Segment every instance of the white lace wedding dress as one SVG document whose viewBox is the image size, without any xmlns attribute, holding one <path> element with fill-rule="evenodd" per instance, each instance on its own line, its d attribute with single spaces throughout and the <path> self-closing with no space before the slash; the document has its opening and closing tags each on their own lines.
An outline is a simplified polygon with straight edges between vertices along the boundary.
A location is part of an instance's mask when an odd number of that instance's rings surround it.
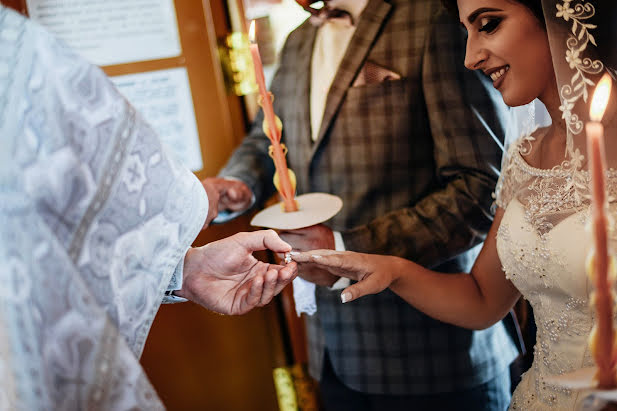
<svg viewBox="0 0 617 411">
<path fill-rule="evenodd" d="M 532 367 L 524 375 L 514 394 L 510 410 L 574 410 L 579 408 L 584 395 L 547 383 L 546 377 L 591 366 L 593 362 L 588 346 L 588 338 L 593 322 L 593 311 L 588 304 L 592 284 L 585 272 L 585 262 L 590 245 L 590 234 L 585 227 L 590 216 L 589 199 L 582 187 L 588 187 L 588 172 L 572 171 L 572 162 L 547 170 L 532 168 L 523 158 L 530 148 L 533 137 L 523 137 L 513 144 L 508 151 L 497 190 L 497 204 L 506 210 L 496 237 L 498 253 L 507 276 L 532 305 L 537 326 L 537 340 Z M 609 194 L 614 196 L 617 179 L 614 172 L 610 172 L 608 180 Z"/>
</svg>

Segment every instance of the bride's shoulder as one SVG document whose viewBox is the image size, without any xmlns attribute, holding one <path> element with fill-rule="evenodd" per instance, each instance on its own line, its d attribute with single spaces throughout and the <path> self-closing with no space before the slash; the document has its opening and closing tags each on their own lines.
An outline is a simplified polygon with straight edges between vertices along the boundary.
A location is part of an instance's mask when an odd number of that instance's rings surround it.
<svg viewBox="0 0 617 411">
<path fill-rule="evenodd" d="M 509 144 L 508 145 L 508 152 L 524 146 L 529 146 L 533 151 L 538 146 L 539 146 L 543 138 L 547 133 L 550 127 L 535 127 L 531 132 L 527 132 L 520 135 Z"/>
<path fill-rule="evenodd" d="M 507 145 L 502 164 L 500 176 L 496 188 L 496 204 L 504 209 L 520 188 L 528 184 L 529 179 L 537 175 L 536 170 L 526 161 L 529 155 L 537 152 L 539 144 L 549 128 L 541 128 L 537 127 L 533 131 L 523 134 Z"/>
<path fill-rule="evenodd" d="M 504 164 L 510 162 L 522 156 L 529 162 L 529 161 L 533 162 L 537 153 L 541 152 L 540 148 L 544 137 L 547 133 L 549 127 L 537 127 L 530 132 L 524 133 L 506 146 L 506 151 L 504 160 Z"/>
</svg>

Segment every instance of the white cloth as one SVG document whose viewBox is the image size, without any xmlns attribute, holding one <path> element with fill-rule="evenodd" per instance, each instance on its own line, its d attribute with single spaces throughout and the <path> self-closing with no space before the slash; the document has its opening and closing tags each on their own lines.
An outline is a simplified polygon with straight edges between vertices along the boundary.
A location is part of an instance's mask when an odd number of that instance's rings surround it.
<svg viewBox="0 0 617 411">
<path fill-rule="evenodd" d="M 205 221 L 208 201 L 200 182 L 165 153 L 155 134 L 118 92 L 101 70 L 85 62 L 34 23 L 0 5 L 0 165 L 0 362 L 0 410 L 92 410 L 164 409 L 138 361 L 150 327 L 174 271 Z"/>
<path fill-rule="evenodd" d="M 183 279 L 183 275 L 184 259 L 183 257 L 177 265 L 173 273 L 161 304 L 173 304 L 177 303 L 188 302 L 188 299 L 173 294 L 174 291 L 182 290 Z"/>
<path fill-rule="evenodd" d="M 295 307 L 297 315 L 299 316 L 303 313 L 309 315 L 313 315 L 317 310 L 316 299 L 315 295 L 316 285 L 297 276 L 293 281 L 293 291 Z M 348 278 L 341 277 L 328 289 L 333 290 L 338 290 L 343 289 L 349 286 L 350 282 Z M 344 243 L 340 232 L 334 231 L 335 250 L 340 251 L 345 251 Z"/>
<path fill-rule="evenodd" d="M 297 276 L 293 281 L 293 292 L 295 309 L 298 316 L 305 312 L 308 315 L 313 315 L 317 310 L 315 294 L 316 285 Z"/>
<path fill-rule="evenodd" d="M 573 371 L 593 365 L 588 346 L 588 339 L 593 323 L 593 312 L 589 304 L 589 295 L 592 285 L 586 273 L 585 263 L 591 243 L 590 233 L 586 228 L 590 217 L 589 200 L 578 203 L 569 198 L 576 191 L 562 177 L 564 170 L 560 167 L 550 170 L 541 170 L 528 165 L 523 154 L 529 150 L 533 141 L 527 136 L 512 144 L 508 152 L 498 186 L 497 204 L 505 210 L 497 236 L 497 251 L 507 276 L 532 306 L 537 328 L 537 339 L 532 367 L 523 377 L 514 394 L 510 408 L 514 410 L 579 410 L 584 395 L 552 385 L 546 381 L 547 377 Z M 609 171 L 608 176 L 608 190 L 613 199 L 617 191 L 617 171 Z M 611 203 L 610 214 L 615 217 L 616 205 Z M 534 136 L 540 140 L 542 132 L 537 131 Z M 613 245 L 616 236 L 611 232 Z"/>
</svg>

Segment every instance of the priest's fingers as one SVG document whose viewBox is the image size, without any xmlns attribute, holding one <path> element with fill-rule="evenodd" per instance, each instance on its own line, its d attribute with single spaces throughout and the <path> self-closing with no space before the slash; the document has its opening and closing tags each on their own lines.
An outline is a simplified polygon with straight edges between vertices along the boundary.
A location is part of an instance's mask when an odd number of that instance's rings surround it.
<svg viewBox="0 0 617 411">
<path fill-rule="evenodd" d="M 294 261 L 281 268 L 278 274 L 278 281 L 275 288 L 274 295 L 278 295 L 298 274 L 297 264 Z"/>
<path fill-rule="evenodd" d="M 346 303 L 370 294 L 376 294 L 384 290 L 389 284 L 381 279 L 379 275 L 372 275 L 344 289 L 341 295 L 341 302 Z"/>
<path fill-rule="evenodd" d="M 274 296 L 278 278 L 278 270 L 275 268 L 271 268 L 264 274 L 264 280 L 263 291 L 260 297 L 260 302 L 259 300 L 258 306 L 263 306 L 269 303 Z"/>
<path fill-rule="evenodd" d="M 291 251 L 292 247 L 281 239 L 274 230 L 259 230 L 261 231 L 239 233 L 234 236 L 239 243 L 250 252 L 269 249 L 276 253 L 284 253 Z"/>
<path fill-rule="evenodd" d="M 249 311 L 255 307 L 259 305 L 264 288 L 264 278 L 261 276 L 255 276 L 248 284 L 249 289 L 245 296 L 241 299 L 240 304 L 241 308 L 239 314 L 243 314 Z"/>
</svg>

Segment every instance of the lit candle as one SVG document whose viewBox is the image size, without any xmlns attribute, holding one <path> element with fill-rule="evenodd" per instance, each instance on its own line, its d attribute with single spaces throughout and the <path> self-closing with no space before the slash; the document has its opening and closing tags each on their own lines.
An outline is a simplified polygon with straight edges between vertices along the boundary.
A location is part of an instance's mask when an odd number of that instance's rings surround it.
<svg viewBox="0 0 617 411">
<path fill-rule="evenodd" d="M 590 345 L 594 359 L 598 368 L 596 378 L 599 388 L 606 389 L 616 387 L 614 344 L 615 331 L 613 325 L 613 317 L 612 313 L 613 301 L 612 286 L 609 280 L 609 261 L 607 228 L 608 224 L 605 175 L 604 131 L 601 122 L 610 95 L 611 81 L 609 75 L 605 74 L 597 86 L 592 99 L 590 114 L 591 121 L 586 124 L 587 142 L 587 152 L 589 159 L 589 168 L 591 177 L 592 197 L 592 228 L 594 243 L 593 257 L 588 270 L 595 283 L 595 295 L 592 299 L 595 305 L 596 315 L 596 323 L 591 335 Z"/>
<path fill-rule="evenodd" d="M 290 179 L 284 152 L 280 143 L 281 135 L 281 125 L 274 113 L 271 96 L 266 87 L 264 73 L 258 46 L 255 40 L 255 21 L 252 20 L 249 31 L 250 47 L 254 68 L 256 81 L 258 85 L 261 98 L 261 104 L 267 126 L 267 130 L 266 134 L 269 138 L 272 144 L 271 154 L 277 171 L 279 182 L 279 187 L 277 187 L 283 199 L 285 212 L 297 211 L 297 205 L 294 199 L 294 191 Z"/>
</svg>

